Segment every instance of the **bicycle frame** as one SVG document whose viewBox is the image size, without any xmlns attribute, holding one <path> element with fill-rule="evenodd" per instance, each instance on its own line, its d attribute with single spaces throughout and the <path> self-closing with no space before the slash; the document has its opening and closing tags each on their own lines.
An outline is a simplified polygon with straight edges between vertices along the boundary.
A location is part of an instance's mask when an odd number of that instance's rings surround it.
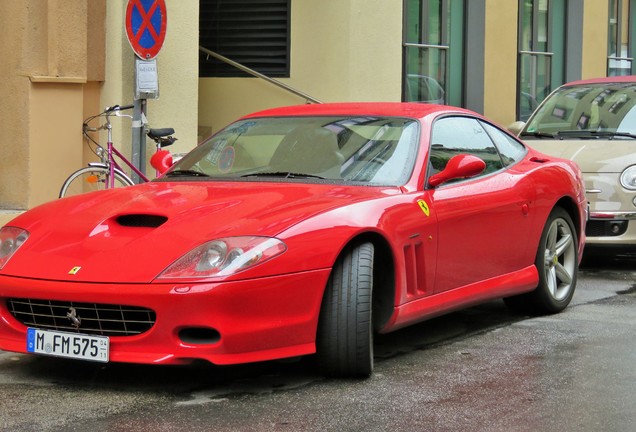
<svg viewBox="0 0 636 432">
<path fill-rule="evenodd" d="M 145 182 L 149 181 L 148 177 L 146 176 L 136 167 L 120 152 L 115 148 L 112 139 L 112 126 L 110 122 L 109 116 L 107 116 L 105 128 L 107 129 L 107 162 L 109 173 L 107 188 L 114 188 L 115 170 L 123 171 L 113 156 L 114 154 L 133 171 L 139 178 Z"/>
<path fill-rule="evenodd" d="M 77 179 L 83 180 L 85 175 L 89 174 L 85 179 L 87 183 L 99 183 L 98 188 L 113 189 L 117 184 L 126 185 L 132 185 L 136 183 L 149 182 L 150 178 L 146 175 L 142 166 L 137 166 L 115 147 L 113 141 L 112 125 L 110 120 L 111 116 L 133 118 L 131 116 L 120 112 L 134 107 L 133 105 L 116 105 L 107 108 L 102 112 L 84 120 L 82 130 L 87 139 L 95 145 L 94 153 L 100 158 L 100 162 L 89 162 L 87 167 L 82 168 L 72 173 L 63 184 L 59 196 L 60 198 L 65 196 L 71 184 Z M 161 129 L 147 129 L 146 133 L 156 144 L 156 152 L 150 160 L 151 165 L 155 167 L 157 178 L 166 170 L 165 164 L 172 165 L 172 158 L 170 152 L 161 149 L 162 147 L 170 145 L 177 140 L 171 136 L 175 130 L 171 128 L 163 128 Z M 90 136 L 87 132 L 96 132 L 106 130 L 107 134 L 106 144 L 102 145 Z M 98 117 L 103 123 L 95 127 L 88 126 L 90 122 Z M 142 112 L 142 125 L 146 126 L 147 122 Z M 122 167 L 131 168 L 125 171 Z M 79 190 L 84 190 L 83 185 Z M 105 116 L 105 121 L 101 120 Z"/>
</svg>

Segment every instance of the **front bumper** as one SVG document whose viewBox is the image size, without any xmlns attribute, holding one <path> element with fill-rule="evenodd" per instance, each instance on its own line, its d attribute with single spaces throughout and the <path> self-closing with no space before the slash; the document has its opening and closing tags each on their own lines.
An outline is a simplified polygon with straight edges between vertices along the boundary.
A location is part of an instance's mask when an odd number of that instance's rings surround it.
<svg viewBox="0 0 636 432">
<path fill-rule="evenodd" d="M 323 292 L 329 276 L 329 269 L 319 270 L 236 282 L 193 284 L 107 284 L 46 281 L 0 276 L 0 350 L 26 353 L 27 326 L 14 317 L 7 305 L 8 299 L 34 299 L 68 302 L 108 304 L 135 306 L 150 309 L 156 313 L 156 321 L 150 329 L 139 335 L 110 337 L 110 361 L 117 362 L 167 364 L 186 364 L 200 359 L 219 365 L 243 363 L 297 356 L 314 353 L 316 330 Z M 211 333 L 219 336 L 212 339 L 197 338 L 196 334 L 207 335 Z"/>
<path fill-rule="evenodd" d="M 613 173 L 585 174 L 586 193 L 590 206 L 590 212 L 586 230 L 586 244 L 600 246 L 636 246 L 636 191 L 630 191 L 620 187 L 619 174 Z"/>
<path fill-rule="evenodd" d="M 636 217 L 621 212 L 614 214 L 592 212 L 586 227 L 586 243 L 591 245 L 624 246 L 636 246 Z"/>
</svg>

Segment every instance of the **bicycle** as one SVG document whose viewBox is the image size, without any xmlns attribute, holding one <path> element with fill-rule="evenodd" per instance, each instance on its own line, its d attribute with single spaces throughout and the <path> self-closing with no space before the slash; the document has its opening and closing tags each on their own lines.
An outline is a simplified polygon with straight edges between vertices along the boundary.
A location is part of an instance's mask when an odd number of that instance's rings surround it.
<svg viewBox="0 0 636 432">
<path fill-rule="evenodd" d="M 139 177 L 140 181 L 145 182 L 150 180 L 119 151 L 114 146 L 112 140 L 112 126 L 110 120 L 111 116 L 127 117 L 132 118 L 132 116 L 120 113 L 125 110 L 131 109 L 135 105 L 128 105 L 122 106 L 116 105 L 111 107 L 107 107 L 103 112 L 85 119 L 83 123 L 83 133 L 87 140 L 96 146 L 93 152 L 100 158 L 100 162 L 89 162 L 88 166 L 80 169 L 71 174 L 64 182 L 59 193 L 60 198 L 87 192 L 117 187 L 130 186 L 135 184 L 118 163 L 116 157 Z M 156 143 L 156 151 L 153 157 L 157 156 L 166 159 L 160 152 L 168 152 L 161 149 L 174 143 L 177 139 L 171 135 L 175 133 L 173 128 L 162 128 L 158 129 L 148 129 L 146 135 Z M 94 132 L 105 129 L 107 133 L 107 144 L 105 149 L 88 134 Z M 98 127 L 90 127 L 89 123 L 95 119 L 105 117 L 105 122 Z"/>
</svg>

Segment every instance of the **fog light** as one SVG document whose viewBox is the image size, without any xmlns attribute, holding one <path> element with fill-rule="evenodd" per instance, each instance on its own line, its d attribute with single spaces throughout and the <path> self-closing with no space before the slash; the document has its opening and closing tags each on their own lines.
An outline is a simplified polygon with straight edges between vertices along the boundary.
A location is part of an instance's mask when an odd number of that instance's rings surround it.
<svg viewBox="0 0 636 432">
<path fill-rule="evenodd" d="M 610 226 L 610 230 L 612 233 L 613 234 L 618 234 L 621 230 L 621 224 L 617 223 L 611 223 Z"/>
<path fill-rule="evenodd" d="M 633 199 L 633 203 L 636 208 L 636 195 Z"/>
</svg>

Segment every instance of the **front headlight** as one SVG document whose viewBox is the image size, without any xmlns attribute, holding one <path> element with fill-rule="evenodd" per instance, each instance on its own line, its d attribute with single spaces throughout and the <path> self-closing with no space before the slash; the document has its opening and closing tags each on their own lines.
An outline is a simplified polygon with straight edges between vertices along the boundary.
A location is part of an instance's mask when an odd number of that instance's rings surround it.
<svg viewBox="0 0 636 432">
<path fill-rule="evenodd" d="M 633 165 L 624 170 L 621 175 L 620 180 L 621 185 L 625 188 L 631 190 L 636 190 L 636 165 Z"/>
<path fill-rule="evenodd" d="M 6 226 L 1 228 L 0 229 L 0 269 L 2 269 L 23 243 L 24 243 L 30 234 L 26 231 L 16 227 Z"/>
<path fill-rule="evenodd" d="M 186 254 L 171 265 L 159 276 L 160 279 L 181 278 L 206 278 L 227 276 L 255 266 L 283 253 L 286 249 L 286 245 L 281 241 L 275 238 L 254 236 L 239 236 L 219 239 L 205 243 Z"/>
</svg>

